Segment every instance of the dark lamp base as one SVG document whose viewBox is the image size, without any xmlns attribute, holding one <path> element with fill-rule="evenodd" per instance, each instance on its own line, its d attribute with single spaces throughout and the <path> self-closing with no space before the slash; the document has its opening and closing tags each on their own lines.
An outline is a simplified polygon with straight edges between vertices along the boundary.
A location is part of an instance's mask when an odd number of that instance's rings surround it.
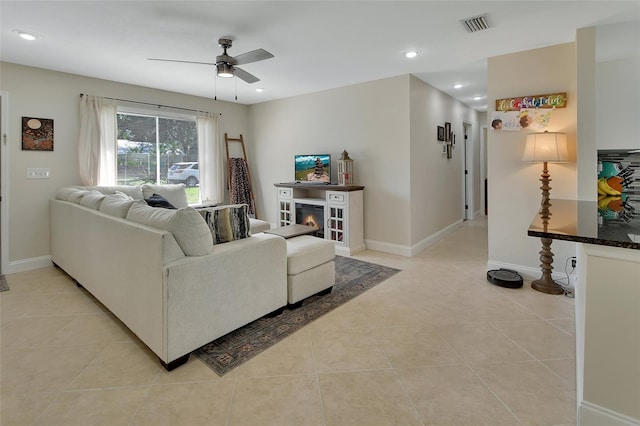
<svg viewBox="0 0 640 426">
<path fill-rule="evenodd" d="M 536 290 L 544 293 L 556 295 L 564 294 L 564 290 L 557 283 L 551 279 L 546 279 L 543 276 L 541 279 L 533 281 L 531 284 L 531 287 Z"/>
</svg>

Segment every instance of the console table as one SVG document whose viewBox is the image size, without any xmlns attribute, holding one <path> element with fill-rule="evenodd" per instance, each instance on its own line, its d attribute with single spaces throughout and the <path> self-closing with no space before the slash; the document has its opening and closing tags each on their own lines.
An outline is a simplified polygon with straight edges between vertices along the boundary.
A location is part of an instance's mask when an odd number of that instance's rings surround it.
<svg viewBox="0 0 640 426">
<path fill-rule="evenodd" d="M 335 243 L 337 254 L 348 255 L 354 254 L 365 249 L 363 226 L 363 194 L 364 186 L 351 186 L 301 183 L 292 182 L 290 183 L 276 183 L 278 202 L 278 215 L 277 226 L 282 227 L 298 223 L 296 219 L 297 208 L 304 206 L 316 206 L 323 214 L 322 223 L 316 224 L 324 235 L 324 239 L 329 240 Z"/>
</svg>

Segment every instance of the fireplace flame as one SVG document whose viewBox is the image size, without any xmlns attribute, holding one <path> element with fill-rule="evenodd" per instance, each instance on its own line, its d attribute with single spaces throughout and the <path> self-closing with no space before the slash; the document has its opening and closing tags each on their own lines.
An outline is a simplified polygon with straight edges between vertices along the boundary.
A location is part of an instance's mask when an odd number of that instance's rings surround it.
<svg viewBox="0 0 640 426">
<path fill-rule="evenodd" d="M 304 224 L 308 226 L 317 227 L 317 224 L 315 218 L 311 215 L 309 215 L 305 218 L 304 223 Z"/>
</svg>

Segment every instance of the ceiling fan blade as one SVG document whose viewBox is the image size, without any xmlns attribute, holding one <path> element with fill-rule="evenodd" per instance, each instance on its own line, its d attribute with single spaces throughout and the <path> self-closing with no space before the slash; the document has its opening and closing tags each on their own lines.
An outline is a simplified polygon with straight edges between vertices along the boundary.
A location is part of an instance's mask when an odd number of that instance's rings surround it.
<svg viewBox="0 0 640 426">
<path fill-rule="evenodd" d="M 235 65 L 241 65 L 245 64 L 259 61 L 275 57 L 274 55 L 263 49 L 257 49 L 252 51 L 242 54 L 233 57 L 233 61 Z"/>
<path fill-rule="evenodd" d="M 196 64 L 211 65 L 216 65 L 216 63 L 202 62 L 193 61 L 179 60 L 168 59 L 154 58 L 148 58 L 148 60 L 153 61 L 161 61 L 170 62 L 187 63 Z"/>
<path fill-rule="evenodd" d="M 241 79 L 250 84 L 253 83 L 260 81 L 258 78 L 242 69 L 237 67 L 234 67 L 234 72 L 235 76 Z"/>
</svg>

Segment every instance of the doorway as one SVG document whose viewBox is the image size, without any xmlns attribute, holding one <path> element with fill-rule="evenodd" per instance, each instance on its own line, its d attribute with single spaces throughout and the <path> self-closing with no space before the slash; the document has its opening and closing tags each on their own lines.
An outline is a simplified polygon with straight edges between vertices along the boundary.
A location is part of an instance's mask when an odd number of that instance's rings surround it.
<svg viewBox="0 0 640 426">
<path fill-rule="evenodd" d="M 0 91 L 0 275 L 6 273 L 8 265 L 8 235 L 7 231 L 8 227 L 7 200 L 7 182 L 8 148 L 7 143 L 9 130 L 8 123 L 8 93 L 4 91 Z"/>
<path fill-rule="evenodd" d="M 488 215 L 488 196 L 487 189 L 488 185 L 487 172 L 487 126 L 482 126 L 480 134 L 480 172 L 481 194 L 481 201 L 484 211 L 484 216 Z"/>
<path fill-rule="evenodd" d="M 473 144 L 471 139 L 472 131 L 472 124 L 468 122 L 463 122 L 463 201 L 463 209 L 464 213 L 463 216 L 464 220 L 469 220 L 473 219 L 473 198 L 472 175 Z"/>
</svg>

